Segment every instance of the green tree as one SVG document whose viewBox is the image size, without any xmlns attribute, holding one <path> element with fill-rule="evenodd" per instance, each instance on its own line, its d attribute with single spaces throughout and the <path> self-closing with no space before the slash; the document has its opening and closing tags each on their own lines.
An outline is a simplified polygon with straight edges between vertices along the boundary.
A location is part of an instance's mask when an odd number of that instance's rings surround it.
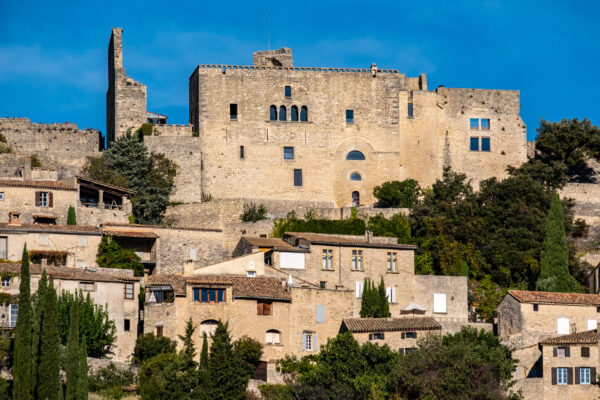
<svg viewBox="0 0 600 400">
<path fill-rule="evenodd" d="M 182 355 L 175 353 L 162 353 L 144 362 L 141 367 L 138 378 L 138 390 L 141 400 L 169 399 L 176 400 L 190 400 L 195 398 L 196 382 L 190 381 L 187 369 L 188 363 Z"/>
<path fill-rule="evenodd" d="M 249 378 L 245 374 L 240 374 L 240 370 L 242 366 L 242 360 L 233 352 L 233 346 L 228 329 L 228 323 L 222 323 L 220 320 L 212 337 L 212 342 L 210 349 L 209 369 L 211 388 L 211 398 L 217 400 L 244 400 L 246 397 L 246 388 Z"/>
<path fill-rule="evenodd" d="M 412 179 L 408 179 L 403 181 L 388 181 L 379 186 L 374 186 L 373 193 L 378 200 L 376 206 L 383 208 L 399 207 L 406 208 L 410 208 L 416 203 L 421 192 L 420 186 L 416 180 Z"/>
<path fill-rule="evenodd" d="M 13 399 L 18 400 L 30 400 L 32 393 L 32 307 L 30 289 L 30 277 L 29 258 L 26 246 L 24 246 L 21 263 L 20 279 L 19 306 L 19 313 L 16 324 L 15 333 L 15 343 L 13 371 Z"/>
<path fill-rule="evenodd" d="M 39 363 L 40 339 L 41 330 L 44 313 L 45 299 L 45 293 L 48 287 L 48 281 L 46 271 L 44 268 L 38 285 L 38 289 L 35 296 L 33 312 L 32 339 L 32 393 L 36 393 L 36 389 L 38 380 L 38 367 Z"/>
<path fill-rule="evenodd" d="M 67 220 L 67 225 L 77 225 L 76 214 L 75 208 L 71 205 L 70 207 L 69 205 Z"/>
<path fill-rule="evenodd" d="M 512 373 L 517 362 L 512 357 L 511 350 L 500 343 L 499 339 L 489 332 L 468 327 L 463 327 L 461 331 L 453 335 L 439 336 L 429 335 L 419 341 L 419 347 L 411 353 L 399 358 L 389 377 L 390 392 L 404 399 L 446 399 L 450 400 L 477 399 L 520 399 L 518 395 L 508 392 L 512 384 Z"/>
<path fill-rule="evenodd" d="M 209 364 L 209 349 L 207 336 L 206 332 L 203 332 L 203 341 L 200 356 L 200 360 L 198 374 L 198 394 L 200 399 L 205 400 L 210 399 L 210 394 L 212 390 L 212 386 L 210 381 Z"/>
<path fill-rule="evenodd" d="M 103 268 L 128 269 L 134 270 L 134 276 L 143 276 L 144 270 L 140 258 L 133 250 L 122 248 L 112 236 L 103 236 L 99 245 L 96 260 L 99 266 Z"/>
<path fill-rule="evenodd" d="M 147 333 L 138 337 L 134 348 L 133 361 L 137 366 L 142 365 L 143 362 L 160 354 L 171 353 L 175 353 L 177 343 L 165 336 L 157 336 L 152 333 Z"/>
<path fill-rule="evenodd" d="M 259 365 L 262 354 L 262 345 L 256 340 L 244 335 L 233 343 L 233 351 L 236 357 L 241 361 L 241 365 L 248 379 L 249 379 L 253 376 L 254 372 Z"/>
<path fill-rule="evenodd" d="M 411 233 L 410 223 L 407 217 L 401 214 L 395 214 L 390 220 L 380 215 L 369 217 L 367 225 L 367 229 L 375 236 L 395 237 L 398 239 L 398 243 L 407 244 L 413 243 L 413 239 Z"/>
<path fill-rule="evenodd" d="M 569 254 L 565 231 L 563 209 L 558 194 L 553 195 L 546 223 L 546 233 L 540 257 L 540 275 L 536 285 L 537 290 L 551 291 L 556 292 L 571 292 L 575 290 L 576 282 L 569 272 Z"/>
<path fill-rule="evenodd" d="M 378 289 L 379 308 L 379 312 L 377 316 L 379 318 L 386 318 L 390 317 L 389 304 L 384 280 L 382 276 L 380 282 Z"/>
<path fill-rule="evenodd" d="M 369 278 L 365 278 L 363 284 L 362 292 L 361 297 L 361 307 L 360 314 L 361 318 L 374 317 L 377 312 L 378 306 L 379 305 L 378 298 L 378 294 L 375 293 L 372 287 L 372 282 Z"/>
<path fill-rule="evenodd" d="M 61 389 L 60 378 L 59 334 L 57 325 L 58 317 L 58 304 L 56 290 L 51 282 L 45 293 L 44 317 L 43 316 L 41 333 L 40 358 L 37 389 L 38 399 L 58 400 Z"/>
<path fill-rule="evenodd" d="M 78 380 L 80 351 L 79 346 L 80 339 L 79 328 L 79 317 L 78 304 L 74 303 L 70 309 L 69 330 L 67 341 L 66 370 L 66 376 L 67 380 L 66 389 L 66 400 L 76 400 L 76 393 Z"/>
<path fill-rule="evenodd" d="M 77 380 L 76 397 L 77 400 L 88 400 L 88 373 L 87 350 L 87 340 L 85 334 L 82 338 L 79 351 L 79 368 Z"/>
<path fill-rule="evenodd" d="M 193 338 L 194 333 L 196 328 L 193 323 L 191 316 L 187 321 L 185 331 L 185 335 L 179 335 L 179 339 L 182 340 L 184 347 L 181 354 L 191 362 L 193 362 L 195 355 L 195 344 Z"/>
</svg>

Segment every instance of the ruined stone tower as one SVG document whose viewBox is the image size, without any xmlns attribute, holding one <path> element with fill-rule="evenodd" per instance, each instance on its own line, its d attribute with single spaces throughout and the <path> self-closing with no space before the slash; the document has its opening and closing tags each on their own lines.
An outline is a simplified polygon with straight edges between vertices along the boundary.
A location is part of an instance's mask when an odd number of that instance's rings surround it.
<svg viewBox="0 0 600 400">
<path fill-rule="evenodd" d="M 133 130 L 139 128 L 146 120 L 146 86 L 134 80 L 126 75 L 126 71 L 123 67 L 122 34 L 123 30 L 120 28 L 113 28 L 109 44 L 108 55 L 108 87 L 106 100 L 107 120 L 107 141 L 108 145 L 118 137 L 126 133 L 127 129 L 131 128 Z"/>
</svg>

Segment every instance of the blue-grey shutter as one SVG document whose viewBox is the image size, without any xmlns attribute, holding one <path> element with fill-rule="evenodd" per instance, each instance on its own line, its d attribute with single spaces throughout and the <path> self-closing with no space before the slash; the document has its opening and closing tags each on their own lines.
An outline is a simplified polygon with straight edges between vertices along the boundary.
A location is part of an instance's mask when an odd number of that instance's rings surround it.
<svg viewBox="0 0 600 400">
<path fill-rule="evenodd" d="M 306 349 L 306 333 L 303 333 L 302 336 L 302 350 L 305 351 Z"/>
<path fill-rule="evenodd" d="M 316 321 L 317 323 L 321 323 L 325 322 L 325 313 L 324 306 L 322 305 L 317 305 L 316 308 Z"/>
<path fill-rule="evenodd" d="M 317 334 L 315 333 L 314 332 L 313 339 L 314 343 L 313 344 L 313 351 L 318 352 L 319 350 L 317 338 Z"/>
</svg>

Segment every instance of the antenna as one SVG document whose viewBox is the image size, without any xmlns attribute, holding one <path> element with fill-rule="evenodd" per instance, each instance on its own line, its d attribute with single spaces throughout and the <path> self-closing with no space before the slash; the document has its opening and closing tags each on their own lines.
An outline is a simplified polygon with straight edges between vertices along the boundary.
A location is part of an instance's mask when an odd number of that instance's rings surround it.
<svg viewBox="0 0 600 400">
<path fill-rule="evenodd" d="M 271 34 L 270 29 L 271 16 L 269 12 L 267 15 L 268 34 L 268 49 L 270 52 Z"/>
</svg>

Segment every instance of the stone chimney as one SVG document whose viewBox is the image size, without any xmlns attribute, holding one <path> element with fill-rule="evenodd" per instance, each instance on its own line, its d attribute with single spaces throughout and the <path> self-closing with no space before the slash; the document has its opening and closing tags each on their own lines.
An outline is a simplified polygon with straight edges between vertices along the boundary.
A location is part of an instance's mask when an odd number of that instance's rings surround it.
<svg viewBox="0 0 600 400">
<path fill-rule="evenodd" d="M 184 271 L 183 275 L 186 276 L 194 276 L 195 263 L 191 261 L 186 261 L 183 266 L 183 271 Z"/>
<path fill-rule="evenodd" d="M 31 180 L 32 178 L 32 174 L 31 157 L 27 155 L 24 160 L 23 176 L 23 180 Z"/>
<path fill-rule="evenodd" d="M 20 212 L 16 212 L 12 211 L 13 212 L 9 212 L 9 220 L 8 225 L 16 226 L 20 226 L 21 225 L 20 220 Z"/>
</svg>

